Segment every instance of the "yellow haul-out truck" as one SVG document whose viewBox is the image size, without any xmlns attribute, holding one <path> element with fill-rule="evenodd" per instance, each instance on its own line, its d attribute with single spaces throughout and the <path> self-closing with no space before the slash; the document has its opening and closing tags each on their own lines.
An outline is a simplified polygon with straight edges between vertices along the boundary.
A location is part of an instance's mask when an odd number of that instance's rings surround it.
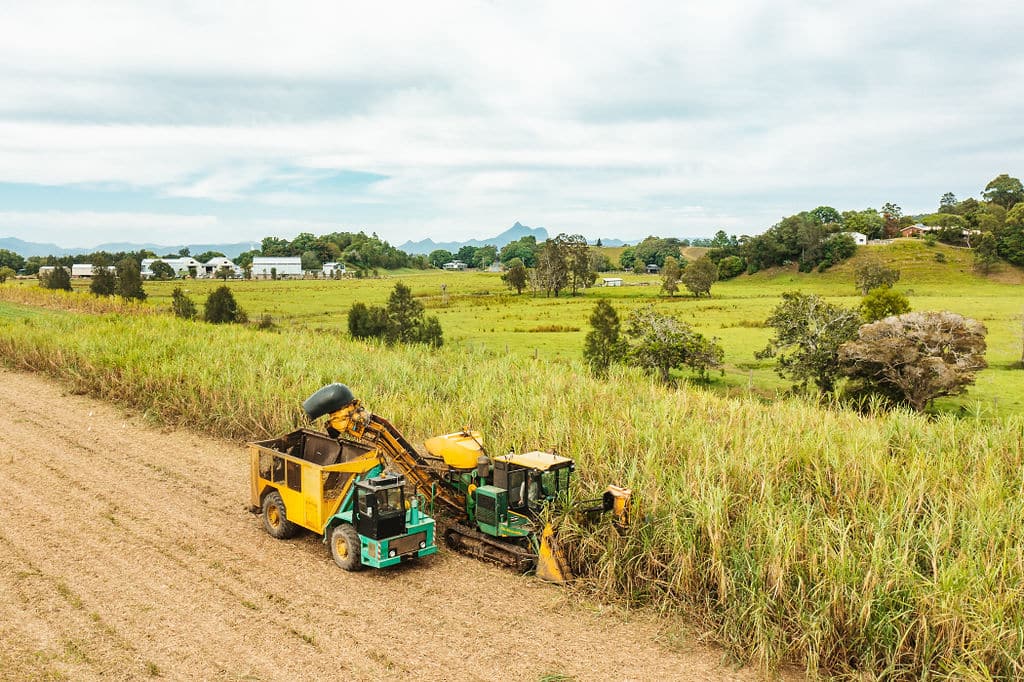
<svg viewBox="0 0 1024 682">
<path fill-rule="evenodd" d="M 345 570 L 357 570 L 363 566 L 382 568 L 437 552 L 434 520 L 421 509 L 419 497 L 414 493 L 407 496 L 404 475 L 386 471 L 380 453 L 372 446 L 328 437 L 315 431 L 300 429 L 279 438 L 249 444 L 251 475 L 250 511 L 260 515 L 265 532 L 280 540 L 292 537 L 303 528 L 322 535 L 336 564 Z"/>
</svg>

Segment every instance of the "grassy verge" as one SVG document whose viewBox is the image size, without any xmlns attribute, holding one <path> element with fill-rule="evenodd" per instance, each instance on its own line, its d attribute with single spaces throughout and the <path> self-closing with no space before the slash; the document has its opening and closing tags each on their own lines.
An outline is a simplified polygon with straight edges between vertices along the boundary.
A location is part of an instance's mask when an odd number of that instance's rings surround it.
<svg viewBox="0 0 1024 682">
<path fill-rule="evenodd" d="M 575 529 L 576 554 L 594 562 L 583 588 L 632 604 L 648 604 L 699 623 L 738 656 L 770 668 L 784 660 L 801 661 L 811 672 L 913 679 L 928 676 L 1018 678 L 1024 673 L 1024 418 L 989 421 L 943 417 L 931 421 L 904 412 L 872 419 L 785 400 L 767 408 L 756 401 L 724 398 L 707 392 L 666 389 L 631 371 L 618 370 L 606 382 L 590 378 L 576 361 L 547 362 L 465 347 L 431 352 L 417 348 L 384 349 L 333 335 L 295 330 L 274 333 L 132 314 L 38 313 L 0 302 L 0 356 L 8 366 L 47 372 L 76 390 L 131 405 L 157 419 L 241 440 L 287 431 L 300 422 L 299 401 L 326 382 L 344 381 L 374 410 L 392 419 L 414 442 L 468 423 L 482 430 L 492 451 L 553 446 L 578 461 L 581 495 L 593 494 L 612 481 L 632 487 L 636 502 L 632 532 L 622 536 L 605 527 Z"/>
</svg>

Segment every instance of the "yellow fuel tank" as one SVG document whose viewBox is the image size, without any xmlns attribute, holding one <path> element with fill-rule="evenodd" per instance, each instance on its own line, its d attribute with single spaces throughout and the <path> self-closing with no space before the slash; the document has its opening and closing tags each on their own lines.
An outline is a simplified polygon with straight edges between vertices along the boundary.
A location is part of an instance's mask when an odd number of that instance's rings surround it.
<svg viewBox="0 0 1024 682">
<path fill-rule="evenodd" d="M 458 469 L 471 469 L 476 467 L 478 458 L 482 451 L 482 437 L 480 432 L 467 430 L 434 437 L 426 440 L 424 444 L 428 452 L 435 457 L 441 457 L 448 466 Z"/>
</svg>

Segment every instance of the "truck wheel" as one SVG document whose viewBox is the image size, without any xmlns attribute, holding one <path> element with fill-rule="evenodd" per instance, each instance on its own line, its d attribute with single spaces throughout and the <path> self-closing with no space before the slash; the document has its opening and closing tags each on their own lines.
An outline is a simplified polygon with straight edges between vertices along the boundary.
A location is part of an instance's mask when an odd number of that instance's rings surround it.
<svg viewBox="0 0 1024 682">
<path fill-rule="evenodd" d="M 341 568 L 348 571 L 354 571 L 362 569 L 360 539 L 353 526 L 347 523 L 340 523 L 331 529 L 329 543 L 331 555 L 336 564 Z"/>
<path fill-rule="evenodd" d="M 287 539 L 292 537 L 298 532 L 298 527 L 287 519 L 285 506 L 279 493 L 275 491 L 270 493 L 264 498 L 262 506 L 262 518 L 263 526 L 267 533 L 276 539 Z"/>
</svg>

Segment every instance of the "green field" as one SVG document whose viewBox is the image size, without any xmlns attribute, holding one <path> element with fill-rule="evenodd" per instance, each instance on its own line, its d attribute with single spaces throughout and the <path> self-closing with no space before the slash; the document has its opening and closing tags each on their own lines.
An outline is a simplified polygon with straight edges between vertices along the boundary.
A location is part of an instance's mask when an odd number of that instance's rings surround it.
<svg viewBox="0 0 1024 682">
<path fill-rule="evenodd" d="M 761 325 L 784 291 L 797 290 L 819 294 L 836 303 L 855 307 L 861 299 L 853 284 L 853 269 L 857 259 L 873 253 L 902 270 L 902 277 L 896 288 L 908 296 L 914 310 L 950 310 L 981 320 L 989 329 L 987 357 L 990 367 L 978 375 L 977 385 L 961 398 L 938 400 L 936 408 L 1005 415 L 1024 412 L 1024 391 L 1020 390 L 1021 373 L 1013 367 L 1021 359 L 1024 273 L 1008 267 L 985 278 L 973 273 L 971 252 L 941 245 L 930 247 L 918 240 L 898 240 L 893 245 L 861 248 L 857 257 L 825 273 L 800 274 L 793 269 L 778 269 L 715 284 L 711 299 L 695 299 L 685 294 L 670 298 L 660 295 L 659 277 L 617 273 L 626 283 L 622 288 L 592 287 L 576 297 L 545 298 L 510 292 L 496 273 L 420 271 L 390 272 L 380 279 L 257 281 L 232 281 L 228 284 L 252 319 L 267 313 L 281 326 L 314 332 L 347 333 L 346 314 L 352 303 L 383 304 L 396 281 L 404 281 L 429 310 L 440 318 L 447 343 L 555 361 L 580 358 L 593 302 L 602 297 L 613 300 L 623 319 L 630 309 L 653 302 L 660 310 L 677 315 L 705 334 L 719 338 L 725 350 L 725 376 L 712 376 L 713 389 L 735 395 L 750 392 L 768 399 L 789 386 L 773 372 L 773 361 L 754 359 L 754 352 L 764 347 L 772 331 Z M 184 282 L 147 282 L 151 303 L 168 308 L 172 289 L 181 285 L 199 304 L 220 281 L 193 280 Z M 936 263 L 935 254 L 943 254 L 947 263 Z M 447 286 L 447 303 L 442 295 L 441 285 Z M 615 259 L 617 249 L 606 249 Z"/>
<path fill-rule="evenodd" d="M 985 421 L 973 416 L 943 415 L 933 418 L 898 411 L 872 418 L 787 398 L 770 405 L 748 398 L 727 398 L 702 389 L 665 387 L 629 368 L 614 368 L 607 379 L 592 378 L 580 359 L 535 362 L 527 353 L 493 352 L 471 343 L 433 350 L 351 341 L 342 333 L 315 333 L 309 318 L 277 334 L 237 325 L 211 325 L 125 309 L 112 300 L 90 314 L 0 302 L 0 361 L 11 367 L 50 373 L 72 392 L 87 393 L 133 407 L 150 419 L 240 440 L 285 432 L 303 423 L 299 402 L 323 384 L 343 379 L 373 411 L 391 418 L 413 442 L 469 424 L 480 429 L 491 452 L 553 447 L 578 462 L 575 494 L 591 498 L 610 481 L 634 489 L 633 524 L 624 535 L 605 525 L 578 528 L 565 521 L 561 533 L 586 575 L 575 587 L 615 603 L 646 605 L 683 620 L 728 648 L 736 657 L 771 668 L 785 661 L 796 661 L 813 674 L 837 674 L 853 679 L 1016 679 L 1024 673 L 1024 537 L 1019 533 L 1024 512 L 1024 419 L 1020 415 Z M 351 283 L 281 283 L 294 299 L 331 296 Z M 773 304 L 774 295 L 749 295 L 735 298 L 734 320 Z M 556 309 L 560 302 L 525 300 L 513 308 L 537 314 Z M 237 283 L 251 304 L 277 283 Z M 379 299 L 388 287 L 356 282 Z M 49 293 L 25 289 L 40 304 Z M 494 312 L 499 298 L 481 297 Z M 623 302 L 643 300 L 622 290 Z M 667 304 L 684 310 L 692 301 Z M 4 296 L 20 291 L 6 284 Z M 587 301 L 573 303 L 584 314 Z"/>
</svg>

